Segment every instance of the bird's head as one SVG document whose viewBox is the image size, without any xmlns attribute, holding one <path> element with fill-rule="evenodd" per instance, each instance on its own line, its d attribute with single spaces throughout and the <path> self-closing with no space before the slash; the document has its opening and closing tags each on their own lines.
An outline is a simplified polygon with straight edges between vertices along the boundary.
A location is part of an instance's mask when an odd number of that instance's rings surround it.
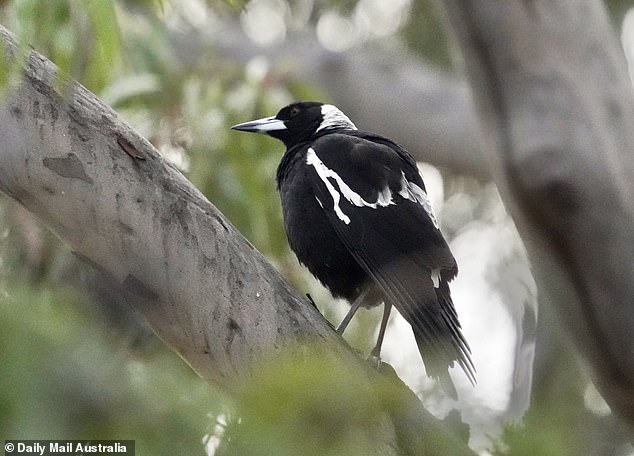
<svg viewBox="0 0 634 456">
<path fill-rule="evenodd" d="M 305 101 L 291 104 L 281 109 L 277 115 L 234 125 L 232 129 L 242 131 L 263 133 L 280 140 L 288 147 L 311 139 L 317 132 L 340 129 L 349 129 L 356 130 L 356 127 L 345 114 L 333 105 L 314 102 Z"/>
</svg>

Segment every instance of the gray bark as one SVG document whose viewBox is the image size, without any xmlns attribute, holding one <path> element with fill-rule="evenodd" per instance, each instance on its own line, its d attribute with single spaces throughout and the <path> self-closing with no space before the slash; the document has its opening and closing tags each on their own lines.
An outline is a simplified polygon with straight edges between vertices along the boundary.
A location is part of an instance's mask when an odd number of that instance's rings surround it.
<svg viewBox="0 0 634 456">
<path fill-rule="evenodd" d="M 300 357 L 310 356 L 308 345 L 324 345 L 329 353 L 346 363 L 363 363 L 316 309 L 292 289 L 266 260 L 191 183 L 161 158 L 154 148 L 84 87 L 56 76 L 57 67 L 34 51 L 26 58 L 24 72 L 18 84 L 9 88 L 0 101 L 0 190 L 32 212 L 79 256 L 126 290 L 131 303 L 166 344 L 179 354 L 200 376 L 230 391 L 268 357 L 292 350 Z M 382 432 L 376 435 L 377 451 L 386 455 L 424 447 L 432 441 L 438 454 L 474 454 L 423 408 L 419 400 L 403 383 L 396 387 L 401 406 L 378 418 Z M 15 52 L 14 38 L 0 26 L 0 34 L 11 54 Z M 351 379 L 364 389 L 377 373 L 366 368 L 367 377 Z"/>
<path fill-rule="evenodd" d="M 441 2 L 461 48 L 480 114 L 482 137 L 492 165 L 492 174 L 527 245 L 540 289 L 548 294 L 545 304 L 554 306 L 590 365 L 599 389 L 614 411 L 634 426 L 634 178 L 634 104 L 623 55 L 602 3 L 594 0 L 533 0 L 529 1 L 487 0 L 446 0 Z"/>
</svg>

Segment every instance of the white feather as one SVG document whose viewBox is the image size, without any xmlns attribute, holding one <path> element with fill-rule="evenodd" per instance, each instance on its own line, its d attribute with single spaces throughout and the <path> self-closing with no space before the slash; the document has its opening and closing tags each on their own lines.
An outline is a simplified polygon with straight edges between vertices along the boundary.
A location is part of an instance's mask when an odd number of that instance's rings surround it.
<svg viewBox="0 0 634 456">
<path fill-rule="evenodd" d="M 357 130 L 357 128 L 351 120 L 341 111 L 335 105 L 325 104 L 320 107 L 323 119 L 316 131 L 317 133 L 323 129 L 343 128 Z"/>
<path fill-rule="evenodd" d="M 352 204 L 358 207 L 367 207 L 375 209 L 378 207 L 384 207 L 393 204 L 392 195 L 388 186 L 378 194 L 377 201 L 373 203 L 367 201 L 347 185 L 339 175 L 334 171 L 326 166 L 317 155 L 313 148 L 309 148 L 307 152 L 306 164 L 313 166 L 318 175 L 326 187 L 333 199 L 333 207 L 337 217 L 346 224 L 350 224 L 350 219 L 341 209 L 339 205 L 342 196 Z M 329 179 L 334 179 L 339 191 L 335 187 Z"/>
<path fill-rule="evenodd" d="M 400 196 L 411 201 L 416 202 L 422 206 L 427 213 L 435 227 L 438 229 L 439 227 L 437 220 L 434 215 L 427 193 L 420 187 L 416 184 L 408 181 L 403 171 L 402 173 L 401 186 L 401 190 L 398 192 Z"/>
</svg>

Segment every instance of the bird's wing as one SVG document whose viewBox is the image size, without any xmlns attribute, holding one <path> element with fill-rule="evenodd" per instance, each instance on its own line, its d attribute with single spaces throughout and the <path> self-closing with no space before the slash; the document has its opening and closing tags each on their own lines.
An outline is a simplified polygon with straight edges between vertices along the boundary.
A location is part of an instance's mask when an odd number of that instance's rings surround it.
<svg viewBox="0 0 634 456">
<path fill-rule="evenodd" d="M 467 343 L 462 335 L 447 283 L 457 272 L 456 263 L 438 227 L 425 192 L 423 183 L 414 161 L 404 150 L 386 140 L 382 143 L 344 134 L 330 134 L 317 139 L 307 151 L 306 162 L 315 195 L 325 214 L 341 240 L 356 260 L 380 287 L 390 301 L 412 326 L 422 356 L 429 374 L 435 377 L 446 377 L 448 367 L 456 359 L 472 381 L 474 376 Z"/>
</svg>

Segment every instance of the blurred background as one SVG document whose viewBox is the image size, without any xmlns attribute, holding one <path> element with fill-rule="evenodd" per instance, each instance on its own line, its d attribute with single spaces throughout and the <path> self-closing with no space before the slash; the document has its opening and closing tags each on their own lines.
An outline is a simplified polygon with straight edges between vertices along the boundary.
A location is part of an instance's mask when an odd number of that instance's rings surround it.
<svg viewBox="0 0 634 456">
<path fill-rule="evenodd" d="M 487 164 L 477 141 L 477 126 L 466 85 L 459 72 L 459 63 L 441 19 L 427 0 L 296 0 L 183 0 L 74 1 L 0 0 L 0 22 L 23 44 L 39 51 L 109 104 L 191 180 L 300 292 L 309 292 L 322 313 L 336 326 L 348 307 L 334 299 L 300 267 L 286 244 L 274 175 L 284 148 L 268 137 L 232 132 L 230 125 L 273 114 L 293 100 L 317 100 L 336 104 L 361 128 L 383 134 L 405 145 L 419 161 L 433 205 L 461 269 L 451 288 L 478 372 L 478 385 L 473 389 L 459 371 L 452 372 L 459 394 L 457 402 L 446 397 L 425 374 L 408 325 L 398 316 L 392 316 L 382 354 L 431 412 L 465 435 L 478 454 L 547 455 L 634 455 L 629 434 L 603 401 L 544 298 L 538 295 L 523 245 L 487 174 Z M 368 404 L 343 381 L 333 382 L 337 367 L 299 373 L 285 360 L 242 387 L 243 395 L 231 398 L 202 381 L 131 312 L 124 299 L 19 205 L 2 196 L 0 206 L 0 439 L 135 439 L 138 454 L 295 454 L 309 442 L 315 454 L 369 454 L 358 414 L 340 412 Z M 381 310 L 360 312 L 345 336 L 364 357 L 373 345 Z M 308 384 L 338 403 L 337 429 L 328 410 L 315 411 L 315 403 L 302 395 Z M 633 1 L 606 1 L 617 34 Z M 18 73 L 4 65 L 0 70 L 3 88 Z"/>
</svg>

